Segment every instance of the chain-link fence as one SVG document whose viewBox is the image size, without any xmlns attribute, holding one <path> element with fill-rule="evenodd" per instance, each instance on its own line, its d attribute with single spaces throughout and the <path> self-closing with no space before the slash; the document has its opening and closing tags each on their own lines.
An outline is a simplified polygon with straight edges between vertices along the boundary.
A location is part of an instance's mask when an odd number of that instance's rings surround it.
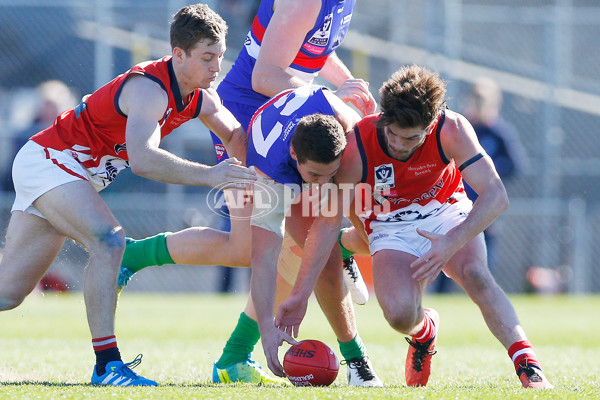
<svg viewBox="0 0 600 400">
<path fill-rule="evenodd" d="M 600 292 L 600 273 L 592 262 L 600 252 L 600 240 L 595 233 L 600 220 L 598 201 L 600 161 L 596 128 L 600 125 L 600 48 L 597 39 L 600 33 L 600 5 L 597 1 L 557 0 L 538 1 L 482 0 L 358 0 L 350 31 L 339 54 L 357 76 L 367 79 L 376 98 L 379 85 L 403 64 L 418 63 L 439 71 L 448 82 L 449 107 L 460 112 L 466 108 L 466 92 L 479 76 L 494 78 L 504 93 L 503 117 L 516 127 L 529 159 L 529 166 L 521 175 L 506 182 L 512 206 L 500 219 L 495 272 L 500 285 L 510 292 L 528 290 L 527 271 L 533 266 L 552 272 L 564 289 L 573 292 Z M 136 62 L 169 54 L 168 25 L 171 15 L 186 3 L 181 1 L 47 0 L 0 0 L 0 126 L 0 172 L 3 177 L 10 167 L 14 142 L 34 121 L 39 93 L 32 89 L 51 78 L 65 82 L 77 97 L 94 90 Z M 166 230 L 176 230 L 195 224 L 216 226 L 220 223 L 203 207 L 205 190 L 165 185 L 123 173 L 105 195 L 129 236 L 142 237 Z M 150 269 L 132 283 L 132 288 L 149 289 L 218 290 L 221 270 L 210 267 L 174 267 Z M 209 2 L 230 24 L 227 59 L 233 60 L 241 46 L 256 5 L 253 1 L 231 0 Z M 206 129 L 194 122 L 168 138 L 163 146 L 178 154 L 211 164 L 214 160 Z M 69 245 L 55 266 L 70 276 L 77 288 L 86 254 Z M 5 228 L 13 195 L 8 190 L 0 199 L 0 221 Z M 247 272 L 236 283 L 239 290 L 247 288 Z M 225 62 L 222 77 L 230 64 Z"/>
</svg>

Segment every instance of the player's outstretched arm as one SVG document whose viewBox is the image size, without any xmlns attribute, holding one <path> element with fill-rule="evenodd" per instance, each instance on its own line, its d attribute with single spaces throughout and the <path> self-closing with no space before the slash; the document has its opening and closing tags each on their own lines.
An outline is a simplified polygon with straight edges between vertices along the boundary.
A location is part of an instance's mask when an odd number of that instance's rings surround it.
<svg viewBox="0 0 600 400">
<path fill-rule="evenodd" d="M 343 216 L 348 213 L 348 208 L 353 203 L 354 191 L 354 186 L 361 181 L 363 167 L 357 143 L 355 131 L 351 131 L 347 136 L 347 143 L 340 163 L 340 167 L 333 179 L 334 183 L 338 185 L 336 196 L 329 196 L 329 202 L 336 198 L 338 203 L 328 206 L 328 210 L 335 210 L 335 215 L 331 216 L 321 215 L 315 219 L 309 232 L 303 252 L 302 264 L 295 284 L 289 297 L 280 304 L 275 321 L 276 326 L 297 338 L 299 331 L 299 326 L 305 314 L 309 296 L 312 292 L 317 280 L 327 261 L 337 238 Z"/>
<path fill-rule="evenodd" d="M 138 175 L 154 180 L 168 183 L 197 186 L 217 186 L 221 187 L 229 182 L 231 187 L 244 187 L 246 183 L 256 180 L 254 172 L 242 166 L 238 160 L 230 159 L 224 166 L 219 165 L 212 167 L 196 162 L 184 159 L 159 147 L 161 138 L 161 131 L 158 121 L 162 118 L 167 107 L 168 101 L 167 95 L 159 85 L 147 78 L 134 76 L 128 79 L 123 88 L 119 101 L 120 109 L 128 116 L 126 132 L 127 151 L 132 172 Z"/>
<path fill-rule="evenodd" d="M 279 305 L 274 324 L 280 329 L 293 336 L 298 337 L 300 324 L 304 318 L 309 298 L 336 242 L 343 216 L 343 194 L 338 191 L 337 196 L 329 195 L 329 202 L 333 198 L 337 198 L 337 203 L 329 206 L 328 209 L 338 211 L 332 216 L 326 216 L 322 214 L 315 219 L 307 237 L 303 252 L 302 264 L 290 296 Z"/>
</svg>

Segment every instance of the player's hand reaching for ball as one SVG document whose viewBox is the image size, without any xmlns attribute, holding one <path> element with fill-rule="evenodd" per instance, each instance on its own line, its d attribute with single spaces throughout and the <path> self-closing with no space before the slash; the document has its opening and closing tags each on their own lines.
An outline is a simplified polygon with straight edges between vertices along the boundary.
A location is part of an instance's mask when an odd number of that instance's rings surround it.
<svg viewBox="0 0 600 400">
<path fill-rule="evenodd" d="M 275 320 L 275 326 L 295 338 L 297 338 L 299 334 L 299 326 L 303 319 L 306 313 L 308 300 L 292 294 L 281 303 L 280 303 Z"/>
<path fill-rule="evenodd" d="M 291 336 L 272 325 L 260 331 L 263 349 L 266 357 L 268 367 L 276 376 L 285 377 L 284 370 L 279 360 L 278 353 L 279 348 L 283 343 L 284 341 L 293 345 L 297 343 Z"/>
</svg>

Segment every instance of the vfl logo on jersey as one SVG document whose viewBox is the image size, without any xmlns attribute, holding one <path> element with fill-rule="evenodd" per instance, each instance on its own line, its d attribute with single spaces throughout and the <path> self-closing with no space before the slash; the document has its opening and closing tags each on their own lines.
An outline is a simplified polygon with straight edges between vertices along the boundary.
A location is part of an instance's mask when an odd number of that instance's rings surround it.
<svg viewBox="0 0 600 400">
<path fill-rule="evenodd" d="M 384 191 L 389 189 L 395 187 L 395 180 L 393 164 L 383 164 L 375 167 L 375 184 L 374 191 Z"/>
<path fill-rule="evenodd" d="M 320 29 L 316 31 L 308 41 L 310 44 L 323 47 L 327 46 L 330 37 L 331 29 L 332 25 L 333 13 L 325 16 L 323 25 Z"/>
<path fill-rule="evenodd" d="M 117 144 L 114 146 L 114 150 L 116 154 L 117 154 L 122 151 L 127 151 L 126 144 L 126 143 L 122 144 Z"/>
</svg>

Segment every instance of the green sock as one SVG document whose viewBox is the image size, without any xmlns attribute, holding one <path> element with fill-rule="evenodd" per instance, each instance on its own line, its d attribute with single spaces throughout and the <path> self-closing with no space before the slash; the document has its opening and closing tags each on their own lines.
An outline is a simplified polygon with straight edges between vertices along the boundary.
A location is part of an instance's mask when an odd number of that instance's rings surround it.
<svg viewBox="0 0 600 400">
<path fill-rule="evenodd" d="M 241 313 L 238 322 L 227 343 L 220 358 L 217 362 L 217 368 L 224 368 L 243 361 L 247 359 L 249 354 L 253 351 L 255 346 L 260 338 L 260 334 L 257 322 L 248 317 L 245 313 Z"/>
<path fill-rule="evenodd" d="M 122 262 L 122 266 L 128 268 L 134 273 L 149 266 L 158 266 L 166 264 L 174 264 L 167 247 L 166 238 L 172 232 L 165 232 L 154 236 L 139 240 L 132 240 L 127 243 Z"/>
<path fill-rule="evenodd" d="M 341 229 L 338 236 L 338 242 L 342 255 L 342 259 L 345 260 L 354 254 L 356 254 L 355 253 L 348 250 L 342 245 L 341 237 L 342 237 L 343 232 L 347 230 L 349 228 L 343 228 L 345 229 Z"/>
<path fill-rule="evenodd" d="M 338 340 L 340 351 L 342 355 L 345 360 L 350 360 L 358 358 L 363 358 L 366 354 L 366 349 L 364 344 L 357 331 L 356 336 L 351 341 L 347 342 L 341 342 Z"/>
</svg>

